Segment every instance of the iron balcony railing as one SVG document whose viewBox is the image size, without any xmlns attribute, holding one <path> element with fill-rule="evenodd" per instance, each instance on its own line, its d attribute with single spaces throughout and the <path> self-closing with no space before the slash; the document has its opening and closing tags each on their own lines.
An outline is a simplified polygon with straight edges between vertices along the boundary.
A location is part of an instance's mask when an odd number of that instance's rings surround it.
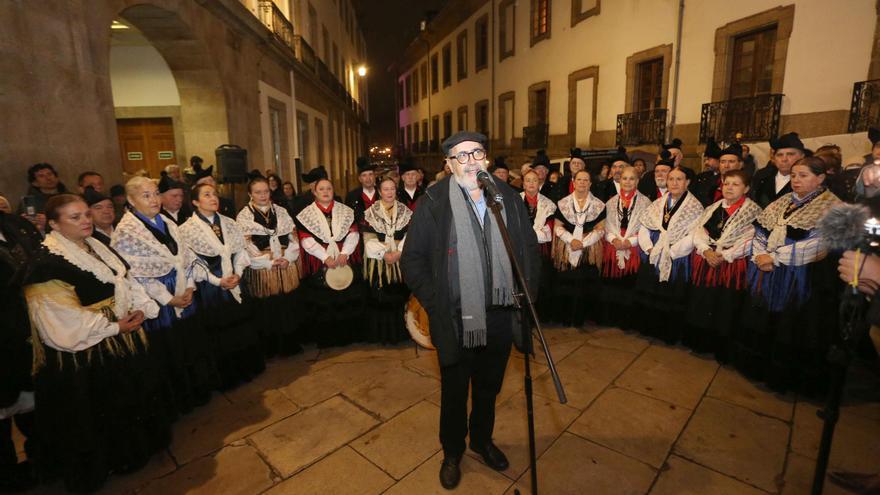
<svg viewBox="0 0 880 495">
<path fill-rule="evenodd" d="M 706 143 L 708 137 L 713 137 L 718 142 L 747 141 L 766 141 L 776 137 L 778 133 L 783 94 L 767 94 L 753 97 L 738 98 L 719 102 L 705 103 L 702 106 L 700 130 L 700 143 Z"/>
<path fill-rule="evenodd" d="M 317 63 L 317 59 L 313 49 L 300 35 L 296 35 L 295 38 L 296 54 L 298 59 L 309 69 L 314 72 L 316 71 Z"/>
<path fill-rule="evenodd" d="M 630 113 L 621 114 L 617 115 L 616 142 L 617 146 L 633 146 L 649 144 L 662 144 L 665 140 L 667 109 L 663 108 L 654 109 Z"/>
<path fill-rule="evenodd" d="M 294 43 L 294 26 L 286 17 L 283 13 L 275 4 L 272 0 L 259 0 L 258 4 L 260 19 L 272 32 L 275 36 L 290 48 L 295 50 Z"/>
<path fill-rule="evenodd" d="M 538 149 L 547 147 L 549 128 L 549 124 L 538 124 L 536 125 L 523 127 L 523 132 L 522 145 L 523 149 Z"/>
<path fill-rule="evenodd" d="M 848 126 L 848 132 L 853 133 L 867 131 L 869 127 L 880 127 L 880 79 L 863 81 L 854 83 L 853 93 Z"/>
</svg>

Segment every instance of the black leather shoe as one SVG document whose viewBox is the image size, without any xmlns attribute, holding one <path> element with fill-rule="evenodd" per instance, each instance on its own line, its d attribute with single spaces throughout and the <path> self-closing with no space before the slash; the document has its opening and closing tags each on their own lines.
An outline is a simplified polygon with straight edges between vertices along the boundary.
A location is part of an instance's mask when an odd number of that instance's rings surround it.
<svg viewBox="0 0 880 495">
<path fill-rule="evenodd" d="M 461 473 L 459 465 L 462 457 L 445 457 L 442 463 L 439 475 L 440 482 L 442 487 L 448 490 L 451 490 L 457 487 L 461 479 Z"/>
<path fill-rule="evenodd" d="M 472 444 L 470 446 L 471 450 L 480 455 L 489 467 L 497 471 L 504 471 L 509 467 L 509 463 L 504 453 L 495 445 L 491 441 L 481 446 L 479 446 Z"/>
</svg>

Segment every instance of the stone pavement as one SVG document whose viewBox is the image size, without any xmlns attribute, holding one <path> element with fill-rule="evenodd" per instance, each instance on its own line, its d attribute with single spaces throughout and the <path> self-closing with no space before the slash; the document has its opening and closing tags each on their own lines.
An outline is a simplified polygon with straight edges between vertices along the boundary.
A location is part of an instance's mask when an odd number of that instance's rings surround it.
<svg viewBox="0 0 880 495">
<path fill-rule="evenodd" d="M 536 433 L 541 494 L 808 494 L 821 430 L 816 404 L 769 392 L 709 358 L 613 329 L 550 328 L 545 331 L 570 401 L 560 405 L 542 357 L 534 364 Z M 442 455 L 437 435 L 439 411 L 439 368 L 434 353 L 407 345 L 388 347 L 357 345 L 324 351 L 312 350 L 293 358 L 272 361 L 264 374 L 252 382 L 213 398 L 211 402 L 178 421 L 170 449 L 136 474 L 112 477 L 102 493 L 184 494 L 421 494 L 445 493 L 436 479 Z M 462 483 L 455 494 L 528 494 L 529 481 L 522 356 L 513 351 L 497 407 L 495 441 L 508 455 L 511 467 L 503 473 L 492 471 L 473 455 L 464 456 Z M 837 429 L 830 469 L 880 472 L 880 403 L 851 398 L 878 393 L 877 381 L 869 372 L 851 394 Z M 58 485 L 41 489 L 39 493 L 61 493 Z M 831 495 L 845 493 L 828 484 L 825 493 Z"/>
</svg>

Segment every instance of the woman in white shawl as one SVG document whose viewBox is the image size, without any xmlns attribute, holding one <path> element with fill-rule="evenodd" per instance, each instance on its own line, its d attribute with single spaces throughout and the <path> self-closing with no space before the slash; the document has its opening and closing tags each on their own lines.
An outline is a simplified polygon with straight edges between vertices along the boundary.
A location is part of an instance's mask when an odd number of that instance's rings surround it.
<svg viewBox="0 0 880 495">
<path fill-rule="evenodd" d="M 684 343 L 699 352 L 714 352 L 719 361 L 728 362 L 733 334 L 739 326 L 740 312 L 748 294 L 746 272 L 755 230 L 753 223 L 762 210 L 757 204 L 746 196 L 749 189 L 749 175 L 743 170 L 731 170 L 722 176 L 722 199 L 707 207 L 695 225 L 693 232 L 694 250 L 691 256 L 692 270 L 691 282 L 695 288 L 690 295 L 686 315 Z"/>
<path fill-rule="evenodd" d="M 361 254 L 358 248 L 360 237 L 353 209 L 334 199 L 333 185 L 327 178 L 319 178 L 314 185 L 314 201 L 296 215 L 297 229 L 303 251 L 302 258 L 304 299 L 307 310 L 305 325 L 313 331 L 312 339 L 321 347 L 344 345 L 364 339 L 362 328 L 366 298 L 360 273 L 351 269 L 360 264 Z M 331 268 L 344 272 L 350 272 L 353 280 L 349 286 L 341 290 L 334 290 L 325 284 L 325 275 Z"/>
<path fill-rule="evenodd" d="M 554 214 L 557 209 L 556 204 L 550 199 L 540 193 L 540 179 L 534 171 L 528 170 L 523 177 L 523 190 L 520 194 L 523 200 L 537 238 L 541 259 L 541 277 L 539 283 L 538 300 L 534 303 L 541 319 L 546 319 L 550 317 L 552 299 L 551 294 L 555 272 L 551 256 L 553 236 Z"/>
<path fill-rule="evenodd" d="M 595 321 L 598 316 L 599 271 L 597 266 L 601 261 L 600 241 L 605 232 L 599 224 L 605 218 L 605 204 L 590 193 L 591 179 L 589 172 L 581 169 L 574 177 L 574 192 L 558 201 L 554 222 L 554 235 L 552 257 L 556 270 L 551 304 L 550 319 L 564 325 L 581 326 L 588 318 Z"/>
<path fill-rule="evenodd" d="M 182 238 L 176 223 L 160 213 L 162 205 L 156 182 L 144 177 L 134 177 L 125 185 L 129 208 L 112 234 L 111 245 L 129 263 L 131 275 L 144 287 L 146 292 L 160 307 L 158 315 L 145 321 L 144 326 L 150 346 L 150 352 L 159 359 L 171 385 L 176 407 L 182 414 L 207 402 L 217 385 L 217 377 L 213 354 L 207 346 L 207 338 L 202 325 L 196 315 L 196 305 L 193 301 L 194 282 L 192 270 L 195 257 Z"/>
<path fill-rule="evenodd" d="M 639 255 L 638 238 L 641 227 L 642 216 L 652 202 L 637 190 L 638 176 L 636 169 L 628 165 L 622 169 L 620 181 L 620 193 L 612 197 L 606 204 L 605 237 L 603 241 L 602 284 L 601 300 L 604 308 L 603 323 L 622 328 L 631 328 L 633 324 L 633 307 L 635 299 L 634 287 L 641 259 Z"/>
<path fill-rule="evenodd" d="M 403 281 L 399 263 L 413 211 L 397 200 L 397 184 L 391 176 L 382 176 L 378 182 L 379 200 L 365 211 L 363 232 L 364 252 L 363 275 L 370 288 L 370 300 L 367 306 L 368 323 L 366 340 L 386 344 L 395 344 L 409 338 L 404 317 L 404 307 L 411 293 Z"/>
<path fill-rule="evenodd" d="M 61 476 L 69 492 L 90 492 L 100 489 L 110 472 L 130 471 L 142 467 L 154 453 L 166 447 L 170 440 L 170 421 L 161 391 L 168 385 L 155 379 L 157 374 L 146 354 L 146 339 L 142 327 L 144 320 L 157 317 L 159 307 L 132 278 L 124 261 L 110 248 L 90 236 L 93 228 L 88 206 L 79 195 L 62 194 L 51 197 L 46 205 L 46 216 L 52 231 L 43 242 L 43 250 L 34 257 L 23 285 L 32 327 L 34 360 L 35 412 L 39 436 L 30 440 L 37 443 L 36 467 L 45 475 Z"/>
<path fill-rule="evenodd" d="M 266 356 L 280 355 L 287 356 L 301 351 L 298 318 L 300 309 L 298 294 L 294 291 L 299 285 L 299 272 L 296 265 L 299 255 L 299 247 L 293 220 L 284 208 L 273 203 L 268 180 L 258 176 L 248 183 L 250 201 L 237 215 L 236 222 L 243 233 L 251 265 L 246 268 L 242 277 L 242 290 L 247 303 L 252 306 L 257 329 L 261 336 Z"/>
<path fill-rule="evenodd" d="M 837 277 L 837 256 L 827 252 L 827 241 L 821 237 L 817 224 L 829 210 L 841 201 L 823 185 L 826 177 L 824 161 L 815 157 L 804 157 L 791 167 L 791 193 L 784 195 L 766 207 L 756 221 L 756 231 L 747 275 L 751 296 L 744 309 L 733 358 L 735 366 L 753 379 L 764 380 L 773 390 L 782 391 L 794 390 L 813 397 L 823 397 L 827 390 L 829 375 L 827 356 L 828 348 L 838 336 L 838 313 L 841 282 Z"/>
<path fill-rule="evenodd" d="M 243 234 L 234 220 L 219 213 L 220 202 L 213 185 L 204 183 L 194 186 L 191 198 L 196 211 L 179 229 L 187 246 L 194 251 L 198 259 L 196 263 L 197 297 L 200 313 L 212 341 L 222 389 L 229 388 L 243 381 L 248 381 L 264 370 L 265 363 L 258 331 L 253 325 L 251 307 L 242 303 L 240 280 L 245 268 L 249 266 L 250 261 Z"/>
<path fill-rule="evenodd" d="M 675 168 L 667 175 L 667 192 L 653 202 L 642 217 L 642 227 L 639 233 L 639 245 L 643 254 L 636 284 L 636 312 L 640 320 L 637 324 L 638 329 L 644 333 L 661 339 L 668 343 L 676 343 L 683 333 L 683 313 L 685 309 L 690 281 L 690 255 L 693 250 L 693 239 L 691 232 L 703 211 L 700 201 L 686 190 L 689 183 L 687 172 L 681 168 Z"/>
</svg>

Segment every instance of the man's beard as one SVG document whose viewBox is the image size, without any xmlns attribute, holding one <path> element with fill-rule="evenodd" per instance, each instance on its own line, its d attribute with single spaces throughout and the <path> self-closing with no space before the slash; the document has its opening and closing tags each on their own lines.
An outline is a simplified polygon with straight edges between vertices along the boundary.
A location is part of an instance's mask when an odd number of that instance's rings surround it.
<svg viewBox="0 0 880 495">
<path fill-rule="evenodd" d="M 460 173 L 454 173 L 454 178 L 459 185 L 469 191 L 478 190 L 480 186 L 475 176 L 472 180 L 467 171 L 480 170 L 485 170 L 481 165 L 476 164 L 474 165 L 467 165 L 461 166 Z"/>
<path fill-rule="evenodd" d="M 662 188 L 666 188 L 666 179 L 661 179 L 657 178 L 656 181 L 656 183 L 657 187 Z"/>
</svg>

